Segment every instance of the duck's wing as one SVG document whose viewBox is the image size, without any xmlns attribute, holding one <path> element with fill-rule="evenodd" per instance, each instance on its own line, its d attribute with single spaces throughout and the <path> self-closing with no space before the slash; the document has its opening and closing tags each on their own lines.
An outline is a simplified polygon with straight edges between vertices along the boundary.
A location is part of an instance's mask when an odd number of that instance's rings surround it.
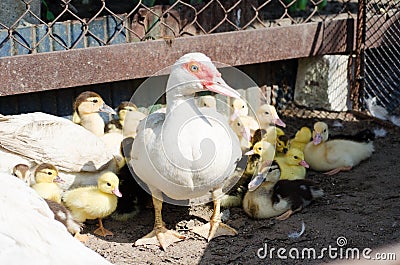
<svg viewBox="0 0 400 265">
<path fill-rule="evenodd" d="M 43 113 L 31 113 L 27 114 L 4 116 L 0 116 L 0 147 L 10 152 L 21 156 L 29 160 L 39 163 L 47 162 L 52 164 L 60 169 L 68 172 L 91 171 L 96 171 L 102 168 L 106 165 L 113 159 L 113 155 L 108 150 L 103 141 L 92 133 L 81 126 L 75 124 L 69 120 L 59 117 Z"/>
<path fill-rule="evenodd" d="M 9 174 L 0 174 L 0 197 L 2 202 L 0 206 L 0 244 L 1 248 L 0 255 L 0 264 L 86 264 L 110 264 L 98 254 L 87 248 L 81 243 L 70 235 L 64 226 L 53 218 L 54 216 L 45 201 L 41 198 L 30 188 L 22 181 Z"/>
</svg>

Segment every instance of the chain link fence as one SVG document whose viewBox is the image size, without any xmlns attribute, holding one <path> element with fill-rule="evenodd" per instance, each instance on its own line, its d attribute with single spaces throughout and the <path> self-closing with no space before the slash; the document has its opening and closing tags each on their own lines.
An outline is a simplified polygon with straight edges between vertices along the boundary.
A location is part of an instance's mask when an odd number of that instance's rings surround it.
<svg viewBox="0 0 400 265">
<path fill-rule="evenodd" d="M 360 100 L 361 106 L 366 107 L 366 100 L 375 98 L 376 103 L 380 106 L 384 107 L 389 114 L 400 115 L 400 69 L 399 71 L 400 62 L 400 2 L 396 0 L 366 0 L 365 21 L 364 44 L 362 56 L 362 74 L 361 78 L 363 82 L 360 92 Z"/>
<path fill-rule="evenodd" d="M 330 1 L 324 0 L 269 0 L 265 1 L 253 0 L 211 0 L 205 1 L 197 0 L 60 0 L 2 0 L 0 4 L 0 56 L 6 56 L 100 46 L 113 44 L 161 39 L 169 40 L 180 37 L 223 32 L 253 29 L 298 24 L 334 18 L 339 16 L 354 17 L 357 11 L 357 0 L 349 0 Z"/>
</svg>

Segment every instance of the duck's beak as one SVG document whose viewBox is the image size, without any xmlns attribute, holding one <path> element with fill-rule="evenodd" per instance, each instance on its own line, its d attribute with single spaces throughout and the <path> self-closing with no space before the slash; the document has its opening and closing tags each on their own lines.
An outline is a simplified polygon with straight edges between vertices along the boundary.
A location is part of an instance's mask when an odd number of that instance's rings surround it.
<svg viewBox="0 0 400 265">
<path fill-rule="evenodd" d="M 314 138 L 313 140 L 313 144 L 316 145 L 320 144 L 322 140 L 322 135 L 320 133 L 316 133 Z"/>
<path fill-rule="evenodd" d="M 273 123 L 277 125 L 282 127 L 286 127 L 286 124 L 279 118 L 275 118 L 273 121 Z"/>
<path fill-rule="evenodd" d="M 309 168 L 309 164 L 304 160 L 303 160 L 298 164 L 306 168 Z"/>
<path fill-rule="evenodd" d="M 254 150 L 253 149 L 249 151 L 244 154 L 245 155 L 249 156 L 255 154 Z"/>
<path fill-rule="evenodd" d="M 240 94 L 235 90 L 228 85 L 221 77 L 221 76 L 220 72 L 214 79 L 213 81 L 202 81 L 202 84 L 204 88 L 210 91 L 227 96 L 235 98 L 240 98 Z"/>
<path fill-rule="evenodd" d="M 114 194 L 118 197 L 122 197 L 122 194 L 119 190 L 117 186 L 112 192 Z"/>
<path fill-rule="evenodd" d="M 66 182 L 57 175 L 55 179 L 54 178 L 53 182 L 59 183 L 63 183 Z"/>
<path fill-rule="evenodd" d="M 117 114 L 116 111 L 106 104 L 104 102 L 103 105 L 99 108 L 99 112 L 109 113 L 112 114 L 116 115 Z"/>
<path fill-rule="evenodd" d="M 249 191 L 253 191 L 257 189 L 265 180 L 266 178 L 265 179 L 265 174 L 259 174 L 253 178 L 249 183 L 248 185 L 248 189 Z"/>
</svg>

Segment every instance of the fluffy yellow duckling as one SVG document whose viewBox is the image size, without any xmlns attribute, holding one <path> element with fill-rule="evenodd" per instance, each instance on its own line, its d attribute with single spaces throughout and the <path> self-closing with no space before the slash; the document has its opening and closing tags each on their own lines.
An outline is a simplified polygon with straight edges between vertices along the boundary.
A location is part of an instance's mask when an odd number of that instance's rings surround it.
<svg viewBox="0 0 400 265">
<path fill-rule="evenodd" d="M 313 141 L 309 143 L 305 146 L 304 153 L 306 162 L 309 164 L 311 169 L 318 171 L 328 171 L 324 174 L 332 175 L 342 171 L 348 171 L 361 162 L 371 156 L 374 150 L 373 142 L 363 143 L 347 140 L 332 140 L 328 141 L 329 134 L 327 124 L 323 122 L 318 122 L 314 124 L 313 137 Z"/>
<path fill-rule="evenodd" d="M 304 151 L 305 146 L 312 140 L 312 134 L 311 130 L 307 127 L 303 127 L 298 131 L 297 131 L 294 138 L 290 140 L 290 148 L 296 148 L 302 151 Z"/>
<path fill-rule="evenodd" d="M 304 159 L 304 155 L 302 151 L 298 149 L 294 148 L 290 148 L 287 153 L 280 157 L 276 157 L 275 160 L 278 164 L 280 169 L 281 179 L 287 179 L 291 180 L 298 179 L 304 179 L 306 175 L 306 170 L 309 166 Z"/>
<path fill-rule="evenodd" d="M 263 140 L 255 144 L 251 150 L 245 153 L 245 155 L 251 156 L 250 157 L 246 166 L 245 174 L 252 175 L 252 176 L 257 174 L 261 172 L 272 163 L 275 155 L 275 149 L 273 145 L 266 141 Z M 255 156 L 259 156 L 256 159 Z"/>
<path fill-rule="evenodd" d="M 267 104 L 262 104 L 259 108 L 256 113 L 257 118 L 260 125 L 260 128 L 265 129 L 267 129 L 270 125 L 274 124 L 282 127 L 286 127 L 286 125 L 279 117 L 275 107 L 271 105 Z"/>
<path fill-rule="evenodd" d="M 114 110 L 106 104 L 100 95 L 94 92 L 90 91 L 85 91 L 78 95 L 75 101 L 73 106 L 74 110 L 73 118 L 73 122 L 81 125 L 98 136 L 104 135 L 104 130 L 105 124 L 103 118 L 99 114 L 99 112 L 103 112 L 113 114 L 117 114 Z"/>
<path fill-rule="evenodd" d="M 44 163 L 39 165 L 36 169 L 34 173 L 35 181 L 36 182 L 32 187 L 42 198 L 54 201 L 61 204 L 61 194 L 62 190 L 58 185 L 62 180 L 58 175 L 58 171 L 56 167 L 48 163 Z"/>
<path fill-rule="evenodd" d="M 82 223 L 88 219 L 98 219 L 99 223 L 99 228 L 94 231 L 95 234 L 102 236 L 113 235 L 113 233 L 104 228 L 102 223 L 102 219 L 114 212 L 117 206 L 117 197 L 123 197 L 118 188 L 119 182 L 118 176 L 111 172 L 106 172 L 99 177 L 98 182 L 98 186 L 91 186 L 78 188 L 64 192 L 63 201 L 66 206 L 71 212 L 75 220 Z"/>
</svg>

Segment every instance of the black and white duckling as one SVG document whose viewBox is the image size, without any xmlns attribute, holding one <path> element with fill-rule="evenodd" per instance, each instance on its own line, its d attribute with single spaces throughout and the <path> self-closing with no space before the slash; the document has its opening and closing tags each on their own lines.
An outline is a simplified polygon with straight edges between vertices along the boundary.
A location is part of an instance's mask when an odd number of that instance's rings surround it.
<svg viewBox="0 0 400 265">
<path fill-rule="evenodd" d="M 284 179 L 286 180 L 280 180 L 275 184 L 273 188 L 271 200 L 272 200 L 273 208 L 279 211 L 285 210 L 285 213 L 284 213 L 275 219 L 281 220 L 285 220 L 290 217 L 294 213 L 300 211 L 305 207 L 309 205 L 312 201 L 324 195 L 323 190 L 317 186 L 313 181 L 301 179 L 291 180 Z"/>
<path fill-rule="evenodd" d="M 363 143 L 367 143 L 375 140 L 375 133 L 369 129 L 365 129 L 354 134 L 339 134 L 329 135 L 329 140 L 339 139 L 344 140 L 348 140 Z"/>
<path fill-rule="evenodd" d="M 311 169 L 318 171 L 328 171 L 324 174 L 332 175 L 342 171 L 348 171 L 361 162 L 371 156 L 374 150 L 373 142 L 364 143 L 347 140 L 328 140 L 329 136 L 328 127 L 326 123 L 322 122 L 318 122 L 314 124 L 313 137 L 313 141 L 307 144 L 304 150 L 305 160 L 309 165 Z"/>
</svg>

